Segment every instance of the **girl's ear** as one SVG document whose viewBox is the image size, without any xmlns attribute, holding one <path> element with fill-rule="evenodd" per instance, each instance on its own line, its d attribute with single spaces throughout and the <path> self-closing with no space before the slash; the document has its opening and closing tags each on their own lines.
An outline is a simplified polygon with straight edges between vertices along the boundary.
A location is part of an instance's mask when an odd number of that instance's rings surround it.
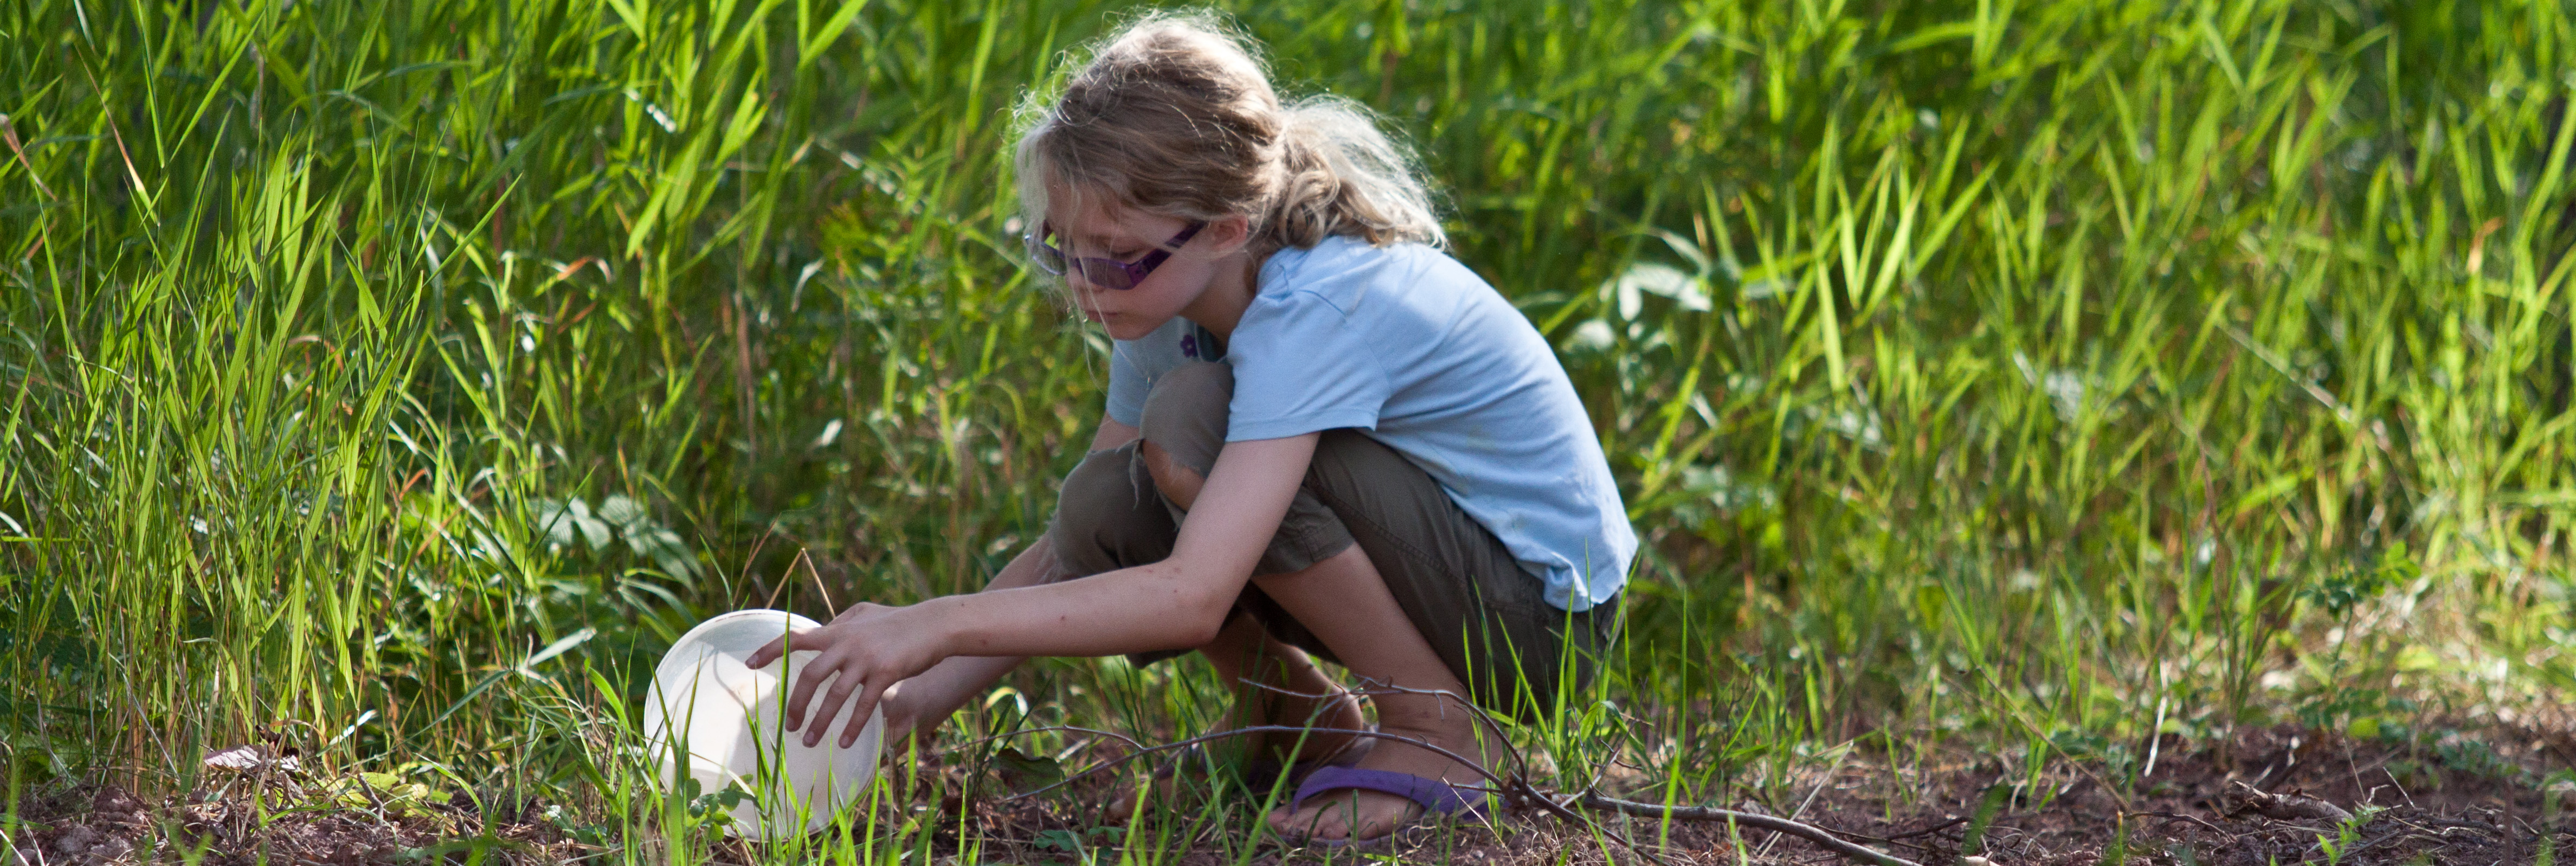
<svg viewBox="0 0 2576 866">
<path fill-rule="evenodd" d="M 1230 255 L 1244 248 L 1250 241 L 1249 218 L 1241 215 L 1233 215 L 1209 222 L 1203 232 L 1214 244 L 1214 253 L 1220 256 Z"/>
</svg>

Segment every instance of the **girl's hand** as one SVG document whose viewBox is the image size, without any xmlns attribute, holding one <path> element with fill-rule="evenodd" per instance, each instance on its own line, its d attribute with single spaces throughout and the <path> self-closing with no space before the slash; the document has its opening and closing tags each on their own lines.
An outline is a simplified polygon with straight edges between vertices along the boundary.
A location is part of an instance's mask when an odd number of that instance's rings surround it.
<svg viewBox="0 0 2576 866">
<path fill-rule="evenodd" d="M 914 614 L 914 609 L 861 603 L 842 612 L 831 623 L 815 629 L 793 632 L 758 649 L 745 662 L 749 668 L 763 669 L 783 656 L 791 643 L 796 651 L 815 650 L 821 654 L 802 666 L 792 691 L 783 723 L 787 731 L 804 730 L 804 745 L 815 747 L 854 691 L 859 696 L 838 745 L 849 748 L 888 688 L 935 665 L 947 655 L 937 638 L 937 629 Z M 815 718 L 807 718 L 809 704 L 826 678 L 833 682 Z"/>
</svg>

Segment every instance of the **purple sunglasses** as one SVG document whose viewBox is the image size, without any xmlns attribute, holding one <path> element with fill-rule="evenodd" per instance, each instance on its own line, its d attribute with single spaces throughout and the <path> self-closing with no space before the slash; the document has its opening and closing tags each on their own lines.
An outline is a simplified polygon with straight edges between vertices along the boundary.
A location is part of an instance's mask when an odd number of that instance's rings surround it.
<svg viewBox="0 0 2576 866">
<path fill-rule="evenodd" d="M 1097 287 L 1116 290 L 1130 289 L 1141 283 L 1152 271 L 1170 257 L 1170 248 L 1182 247 L 1207 224 L 1198 222 L 1190 225 L 1159 248 L 1148 252 L 1133 263 L 1098 257 L 1069 257 L 1044 239 L 1052 235 L 1051 225 L 1043 222 L 1039 232 L 1025 235 L 1023 239 L 1034 263 L 1047 274 L 1062 276 L 1069 268 L 1077 269 L 1086 281 Z"/>
</svg>

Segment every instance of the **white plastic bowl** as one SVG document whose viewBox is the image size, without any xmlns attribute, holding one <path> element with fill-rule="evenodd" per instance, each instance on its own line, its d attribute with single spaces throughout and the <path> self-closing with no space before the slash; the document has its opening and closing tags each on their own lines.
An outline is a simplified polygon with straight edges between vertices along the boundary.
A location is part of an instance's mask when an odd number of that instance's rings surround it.
<svg viewBox="0 0 2576 866">
<path fill-rule="evenodd" d="M 837 814 L 856 803 L 873 777 L 883 741 L 882 712 L 872 714 L 851 749 L 838 748 L 840 735 L 857 720 L 846 703 L 815 748 L 803 746 L 803 731 L 787 732 L 779 725 L 798 670 L 820 653 L 803 649 L 758 671 L 743 664 L 755 650 L 792 630 L 818 628 L 813 620 L 783 611 L 756 609 L 731 612 L 707 619 L 681 637 L 658 665 L 643 714 L 647 748 L 659 763 L 666 795 L 680 795 L 681 743 L 686 745 L 685 777 L 697 780 L 701 794 L 717 793 L 735 785 L 754 796 L 731 807 L 729 833 L 773 842 L 826 828 Z M 832 683 L 825 681 L 816 691 L 808 711 L 817 712 Z"/>
</svg>

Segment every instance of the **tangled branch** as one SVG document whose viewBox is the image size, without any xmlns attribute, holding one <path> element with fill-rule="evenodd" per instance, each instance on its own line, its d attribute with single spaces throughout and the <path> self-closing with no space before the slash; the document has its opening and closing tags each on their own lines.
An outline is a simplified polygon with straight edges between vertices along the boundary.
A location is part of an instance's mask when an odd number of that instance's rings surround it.
<svg viewBox="0 0 2576 866">
<path fill-rule="evenodd" d="M 986 742 L 1041 730 L 1073 730 L 1121 739 L 1133 747 L 1128 753 L 1096 763 L 1050 785 L 1006 798 L 1004 802 L 1037 796 L 1121 766 L 1146 755 L 1174 752 L 1216 740 L 1272 733 L 1307 735 L 1332 734 L 1396 741 L 1446 757 L 1485 778 L 1490 785 L 1454 785 L 1501 795 L 1507 805 L 1533 808 L 1607 836 L 1632 851 L 1661 864 L 1661 858 L 1576 810 L 1585 809 L 1677 821 L 1722 822 L 1795 836 L 1851 860 L 1876 866 L 1920 866 L 1912 862 L 1842 838 L 1833 831 L 1781 817 L 1710 807 L 1667 806 L 1624 800 L 1588 790 L 1578 795 L 1559 795 L 1532 784 L 1526 758 L 1502 736 L 1503 729 L 1488 711 L 1451 692 L 1375 685 L 1343 693 L 1355 695 L 1408 694 L 1458 701 L 1499 741 L 1516 768 L 1509 778 L 1496 773 L 1481 762 L 1414 737 L 1371 730 L 1275 725 L 1246 726 L 1151 746 L 1109 732 L 1059 727 L 1015 732 L 977 741 Z M 1248 680 L 1246 684 L 1295 697 L 1318 699 L 1333 696 L 1303 694 Z"/>
</svg>

